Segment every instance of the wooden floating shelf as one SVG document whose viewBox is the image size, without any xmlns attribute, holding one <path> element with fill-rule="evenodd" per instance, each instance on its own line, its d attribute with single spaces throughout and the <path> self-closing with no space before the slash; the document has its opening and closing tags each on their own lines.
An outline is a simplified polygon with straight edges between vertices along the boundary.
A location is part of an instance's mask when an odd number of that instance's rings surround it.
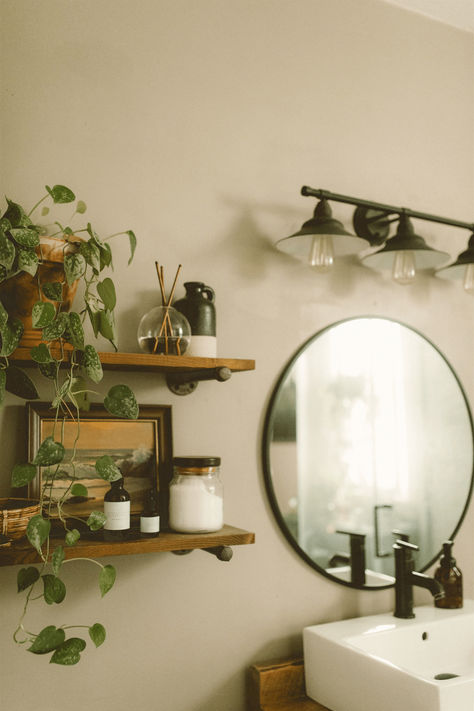
<svg viewBox="0 0 474 711">
<path fill-rule="evenodd" d="M 206 369 L 227 368 L 234 372 L 254 370 L 256 361 L 249 359 L 215 358 L 204 358 L 200 357 L 140 353 L 98 352 L 104 370 L 113 370 L 166 373 L 173 372 L 185 372 Z M 24 366 L 34 366 L 30 353 L 30 348 L 20 347 L 10 357 L 10 362 Z M 68 358 L 68 351 L 65 351 L 65 358 Z M 53 354 L 57 355 L 53 348 Z"/>
<path fill-rule="evenodd" d="M 79 540 L 77 544 L 71 547 L 64 546 L 65 559 L 83 558 L 98 558 L 119 555 L 126 555 L 203 549 L 221 546 L 231 546 L 250 544 L 255 543 L 255 534 L 229 525 L 225 525 L 222 529 L 214 533 L 200 534 L 182 534 L 169 531 L 161 532 L 157 538 L 141 538 L 138 532 L 131 540 L 112 543 L 101 540 L 83 538 Z M 27 539 L 22 539 L 13 543 L 9 546 L 0 547 L 0 566 L 20 565 L 40 563 L 40 558 Z M 50 537 L 50 552 L 58 545 L 64 545 L 64 539 Z"/>
</svg>

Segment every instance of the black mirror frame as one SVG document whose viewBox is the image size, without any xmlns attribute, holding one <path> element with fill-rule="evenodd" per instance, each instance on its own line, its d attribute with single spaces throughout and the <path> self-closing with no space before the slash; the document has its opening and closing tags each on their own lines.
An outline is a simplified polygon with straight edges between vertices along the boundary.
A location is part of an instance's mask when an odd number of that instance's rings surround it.
<svg viewBox="0 0 474 711">
<path fill-rule="evenodd" d="M 446 357 L 434 343 L 418 330 L 398 320 L 377 315 L 366 315 L 343 319 L 328 325 L 310 337 L 299 347 L 285 364 L 278 377 L 266 409 L 262 435 L 262 468 L 265 487 L 272 511 L 280 529 L 289 544 L 308 565 L 326 578 L 350 588 L 367 591 L 372 590 L 377 591 L 392 588 L 394 583 L 379 586 L 359 585 L 341 579 L 329 573 L 315 562 L 299 545 L 287 525 L 281 513 L 273 485 L 270 456 L 271 433 L 273 429 L 274 419 L 274 407 L 289 371 L 300 356 L 308 347 L 311 343 L 330 329 L 343 323 L 354 320 L 374 318 L 387 320 L 405 327 L 422 338 L 436 350 L 446 364 L 456 380 L 465 403 L 469 421 L 474 453 L 474 425 L 473 418 L 467 397 L 459 378 Z M 454 539 L 462 524 L 470 504 L 474 488 L 474 454 L 470 487 L 463 510 L 456 526 L 449 539 Z M 432 566 L 438 559 L 442 552 L 442 541 L 440 541 L 440 550 L 430 561 L 421 568 L 419 572 L 423 572 Z"/>
</svg>

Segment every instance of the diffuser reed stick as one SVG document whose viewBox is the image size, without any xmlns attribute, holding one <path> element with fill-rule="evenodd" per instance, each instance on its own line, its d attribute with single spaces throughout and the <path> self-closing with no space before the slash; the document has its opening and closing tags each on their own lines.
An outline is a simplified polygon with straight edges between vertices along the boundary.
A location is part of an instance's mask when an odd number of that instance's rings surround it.
<svg viewBox="0 0 474 711">
<path fill-rule="evenodd" d="M 165 311 L 159 334 L 155 338 L 153 353 L 156 353 L 158 348 L 159 341 L 164 335 L 165 344 L 164 351 L 167 356 L 169 352 L 169 346 L 168 339 L 172 337 L 173 334 L 171 321 L 169 313 L 175 290 L 178 278 L 182 265 L 179 265 L 176 273 L 170 294 L 167 300 L 166 295 L 164 276 L 164 271 L 163 266 L 160 267 L 159 263 L 155 260 L 155 266 L 161 291 L 162 305 Z M 180 355 L 180 338 L 178 338 L 176 344 L 177 354 Z"/>
</svg>

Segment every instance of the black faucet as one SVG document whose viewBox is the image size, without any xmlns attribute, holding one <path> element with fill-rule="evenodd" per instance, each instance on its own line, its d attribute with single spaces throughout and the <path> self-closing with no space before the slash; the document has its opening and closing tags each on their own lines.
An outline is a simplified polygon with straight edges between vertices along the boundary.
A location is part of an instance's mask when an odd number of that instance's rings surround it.
<svg viewBox="0 0 474 711">
<path fill-rule="evenodd" d="M 365 583 L 365 568 L 366 564 L 365 559 L 365 534 L 341 530 L 337 530 L 336 533 L 349 535 L 350 539 L 350 557 L 351 583 L 357 586 L 363 586 Z"/>
<path fill-rule="evenodd" d="M 423 587 L 429 590 L 435 599 L 444 597 L 444 590 L 441 584 L 436 580 L 424 574 L 414 571 L 414 565 L 413 552 L 419 550 L 418 546 L 403 540 L 397 540 L 393 546 L 395 558 L 395 609 L 394 616 L 399 618 L 408 619 L 416 617 L 413 611 L 413 586 Z"/>
</svg>

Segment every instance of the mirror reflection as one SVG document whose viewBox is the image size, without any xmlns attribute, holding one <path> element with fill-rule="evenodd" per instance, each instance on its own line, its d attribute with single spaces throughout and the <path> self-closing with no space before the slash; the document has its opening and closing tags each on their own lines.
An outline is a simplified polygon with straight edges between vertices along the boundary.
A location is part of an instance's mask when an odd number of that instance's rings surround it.
<svg viewBox="0 0 474 711">
<path fill-rule="evenodd" d="M 387 319 L 366 317 L 339 322 L 317 334 L 302 346 L 285 369 L 272 396 L 266 418 L 263 447 L 264 472 L 270 501 L 278 522 L 291 544 L 309 564 L 337 581 L 360 588 L 393 585 L 394 565 L 392 545 L 400 537 L 418 545 L 417 570 L 424 570 L 438 557 L 443 541 L 454 536 L 462 520 L 472 491 L 473 465 L 473 424 L 465 394 L 452 368 L 431 342 L 409 327 Z"/>
</svg>

